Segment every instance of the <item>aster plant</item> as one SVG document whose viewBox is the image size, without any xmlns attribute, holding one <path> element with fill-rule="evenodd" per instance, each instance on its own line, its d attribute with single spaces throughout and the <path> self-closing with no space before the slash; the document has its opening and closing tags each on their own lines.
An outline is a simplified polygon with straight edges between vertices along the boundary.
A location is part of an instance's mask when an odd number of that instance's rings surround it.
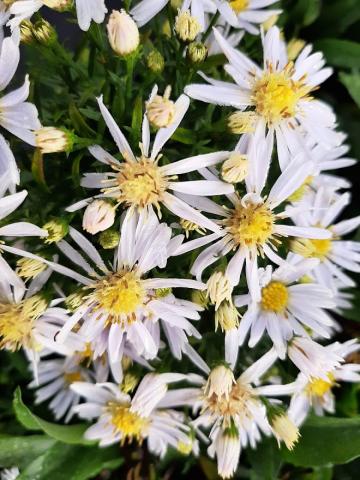
<svg viewBox="0 0 360 480">
<path fill-rule="evenodd" d="M 294 479 L 308 480 L 357 478 L 360 430 L 358 409 L 360 370 L 358 274 L 360 270 L 359 213 L 355 202 L 360 119 L 358 8 L 357 1 L 274 0 L 5 0 L 0 1 L 0 376 L 0 478 L 5 480 L 170 479 Z"/>
</svg>

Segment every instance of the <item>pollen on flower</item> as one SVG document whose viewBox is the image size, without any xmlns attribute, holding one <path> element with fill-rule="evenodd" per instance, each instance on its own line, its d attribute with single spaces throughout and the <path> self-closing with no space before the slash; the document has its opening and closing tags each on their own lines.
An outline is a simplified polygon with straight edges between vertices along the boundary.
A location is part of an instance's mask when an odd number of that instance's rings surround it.
<svg viewBox="0 0 360 480">
<path fill-rule="evenodd" d="M 329 391 L 330 391 L 335 384 L 335 379 L 334 374 L 330 373 L 327 375 L 328 379 L 329 380 L 325 380 L 321 378 L 312 378 L 310 382 L 307 384 L 306 391 L 308 395 L 313 396 L 322 397 Z"/>
<path fill-rule="evenodd" d="M 88 298 L 95 302 L 94 310 L 100 310 L 106 312 L 107 316 L 107 323 L 119 323 L 123 325 L 125 321 L 131 323 L 136 320 L 136 311 L 138 307 L 144 303 L 145 293 L 141 280 L 135 272 L 129 271 L 124 271 L 111 274 L 89 287 L 93 292 L 88 295 Z"/>
<path fill-rule="evenodd" d="M 234 10 L 234 12 L 238 14 L 247 9 L 249 5 L 249 0 L 233 0 L 229 1 L 229 3 L 230 7 Z"/>
<path fill-rule="evenodd" d="M 167 177 L 163 176 L 157 162 L 142 156 L 137 162 L 130 161 L 126 161 L 117 166 L 113 165 L 113 169 L 118 171 L 116 178 L 117 185 L 113 187 L 103 189 L 104 193 L 113 193 L 120 203 L 124 203 L 129 207 L 133 206 L 139 209 L 152 205 L 159 209 L 159 205 L 168 186 Z"/>
<path fill-rule="evenodd" d="M 73 371 L 75 372 L 70 372 L 64 373 L 63 377 L 66 384 L 69 385 L 70 385 L 75 382 L 84 380 L 83 379 L 83 377 L 80 371 Z"/>
<path fill-rule="evenodd" d="M 228 395 L 220 397 L 214 393 L 210 396 L 209 396 L 204 393 L 204 406 L 203 410 L 215 415 L 223 417 L 223 427 L 231 427 L 232 423 L 232 418 L 235 416 L 239 416 L 249 421 L 253 416 L 249 402 L 256 400 L 256 398 L 250 385 L 244 384 L 238 381 L 232 385 L 232 387 Z"/>
<path fill-rule="evenodd" d="M 5 348 L 11 351 L 15 351 L 23 347 L 33 347 L 33 336 L 32 334 L 35 320 L 46 310 L 47 305 L 46 301 L 39 295 L 34 295 L 34 296 L 24 300 L 16 304 L 0 302 L 0 348 Z"/>
<path fill-rule="evenodd" d="M 248 203 L 246 206 L 240 203 L 229 213 L 231 213 L 229 218 L 225 221 L 226 229 L 231 236 L 235 246 L 240 246 L 252 248 L 260 248 L 268 242 L 272 237 L 275 218 L 270 209 L 264 204 L 256 204 Z"/>
<path fill-rule="evenodd" d="M 261 306 L 263 310 L 272 312 L 279 313 L 283 312 L 286 308 L 288 303 L 289 295 L 287 287 L 283 283 L 274 281 L 270 283 L 262 289 L 261 296 Z"/>
<path fill-rule="evenodd" d="M 123 445 L 127 442 L 131 443 L 134 439 L 140 444 L 146 435 L 147 429 L 149 425 L 149 420 L 141 417 L 135 413 L 130 411 L 130 405 L 122 405 L 114 402 L 110 402 L 107 407 L 111 417 L 111 422 L 116 433 L 121 433 L 121 445 Z"/>
<path fill-rule="evenodd" d="M 282 72 L 273 72 L 271 67 L 261 78 L 255 80 L 252 93 L 252 99 L 257 113 L 264 118 L 268 125 L 272 125 L 284 119 L 291 118 L 295 116 L 297 112 L 298 104 L 299 100 L 309 100 L 310 89 L 300 81 L 295 82 L 291 77 L 293 66 L 290 62 Z"/>
<path fill-rule="evenodd" d="M 317 258 L 321 260 L 319 261 L 324 261 L 327 257 L 332 248 L 332 239 L 306 239 L 298 238 L 290 242 L 290 247 L 293 252 L 298 254 L 306 258 Z"/>
</svg>

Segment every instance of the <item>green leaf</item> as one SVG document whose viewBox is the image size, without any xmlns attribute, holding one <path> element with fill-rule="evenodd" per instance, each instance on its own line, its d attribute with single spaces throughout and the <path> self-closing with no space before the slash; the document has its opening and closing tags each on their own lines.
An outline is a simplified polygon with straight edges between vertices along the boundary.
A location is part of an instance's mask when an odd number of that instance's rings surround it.
<svg viewBox="0 0 360 480">
<path fill-rule="evenodd" d="M 56 441 L 44 435 L 31 435 L 29 436 L 9 436 L 0 437 L 0 468 L 8 468 L 16 465 L 21 469 L 25 467 L 36 458 L 44 453 L 55 444 Z"/>
<path fill-rule="evenodd" d="M 21 474 L 17 480 L 85 480 L 93 478 L 105 469 L 112 470 L 120 466 L 123 461 L 119 454 L 119 449 L 117 447 L 104 449 L 96 447 L 84 447 L 67 445 L 57 442 L 45 453 L 32 462 Z"/>
<path fill-rule="evenodd" d="M 352 41 L 329 38 L 330 39 L 325 39 L 315 42 L 315 48 L 319 50 L 323 51 L 324 54 L 328 63 L 333 66 L 351 68 L 360 68 L 360 44 Z"/>
<path fill-rule="evenodd" d="M 196 141 L 196 136 L 193 131 L 181 127 L 176 130 L 171 138 L 172 140 L 177 141 L 181 143 L 189 145 L 193 145 Z"/>
<path fill-rule="evenodd" d="M 313 417 L 301 428 L 301 440 L 291 453 L 285 448 L 282 449 L 281 453 L 284 460 L 295 465 L 307 467 L 312 466 L 322 466 L 332 464 L 341 464 L 349 462 L 360 456 L 360 416 L 355 418 Z"/>
<path fill-rule="evenodd" d="M 132 132 L 132 138 L 135 144 L 140 140 L 141 133 L 141 129 L 143 117 L 142 98 L 141 94 L 136 98 L 134 108 L 132 115 L 132 120 L 131 124 Z"/>
<path fill-rule="evenodd" d="M 83 436 L 87 426 L 86 424 L 79 424 L 66 426 L 54 424 L 46 421 L 40 418 L 31 412 L 22 401 L 20 388 L 18 387 L 15 392 L 14 396 L 13 405 L 16 417 L 23 426 L 29 430 L 42 431 L 46 433 L 50 437 L 68 444 L 89 444 L 94 443 L 85 440 Z"/>
<path fill-rule="evenodd" d="M 349 92 L 351 96 L 358 106 L 360 109 L 360 74 L 347 74 L 343 72 L 342 71 L 339 75 L 341 81 L 345 86 Z"/>
<path fill-rule="evenodd" d="M 279 447 L 274 439 L 266 439 L 257 446 L 256 450 L 250 449 L 247 452 L 247 456 L 252 466 L 251 479 L 254 480 L 276 480 L 281 466 L 281 455 Z"/>
<path fill-rule="evenodd" d="M 352 25 L 360 19 L 360 15 L 359 0 L 338 0 L 330 3 L 326 1 L 326 8 L 323 9 L 319 20 L 319 24 L 321 27 L 321 31 L 331 32 L 331 34 L 344 32 L 348 27 Z"/>
<path fill-rule="evenodd" d="M 305 480 L 332 480 L 333 476 L 333 467 L 331 466 L 326 466 L 324 467 L 315 467 L 313 471 L 314 472 L 308 473 L 310 474 L 305 474 L 304 479 Z"/>
</svg>

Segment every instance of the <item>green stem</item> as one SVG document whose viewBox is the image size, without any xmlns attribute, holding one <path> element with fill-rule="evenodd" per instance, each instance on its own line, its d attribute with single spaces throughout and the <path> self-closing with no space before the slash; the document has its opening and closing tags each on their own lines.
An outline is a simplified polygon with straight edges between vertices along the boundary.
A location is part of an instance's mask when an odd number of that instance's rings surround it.
<svg viewBox="0 0 360 480">
<path fill-rule="evenodd" d="M 126 59 L 126 67 L 127 71 L 126 82 L 126 91 L 125 95 L 126 97 L 126 101 L 131 100 L 132 89 L 133 81 L 133 77 L 135 62 L 135 57 L 131 55 Z"/>
<path fill-rule="evenodd" d="M 220 12 L 217 11 L 215 15 L 213 16 L 209 25 L 207 29 L 202 38 L 202 42 L 204 43 L 212 31 L 213 26 L 215 25 L 220 15 Z"/>
</svg>

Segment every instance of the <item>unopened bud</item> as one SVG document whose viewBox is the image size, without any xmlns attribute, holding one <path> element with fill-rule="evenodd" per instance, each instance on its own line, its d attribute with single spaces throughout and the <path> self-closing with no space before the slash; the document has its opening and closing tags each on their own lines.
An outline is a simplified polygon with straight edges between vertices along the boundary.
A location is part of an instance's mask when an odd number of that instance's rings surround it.
<svg viewBox="0 0 360 480">
<path fill-rule="evenodd" d="M 119 232 L 113 229 L 108 229 L 108 230 L 101 232 L 99 236 L 99 242 L 103 249 L 112 249 L 116 248 L 119 244 L 120 240 L 120 236 Z"/>
<path fill-rule="evenodd" d="M 210 372 L 207 382 L 205 386 L 204 393 L 207 397 L 211 397 L 214 395 L 220 400 L 223 398 L 228 399 L 233 386 L 236 382 L 232 370 L 228 367 L 224 365 L 219 365 Z"/>
<path fill-rule="evenodd" d="M 69 229 L 69 225 L 67 221 L 63 219 L 59 218 L 55 218 L 45 224 L 42 228 L 48 232 L 48 236 L 45 239 L 45 243 L 49 244 L 58 242 L 64 238 L 68 233 Z"/>
<path fill-rule="evenodd" d="M 95 200 L 89 204 L 85 210 L 83 217 L 83 221 L 82 225 L 84 230 L 93 235 L 97 233 L 101 232 L 109 228 L 114 224 L 115 218 L 115 209 L 112 204 L 105 200 Z"/>
<path fill-rule="evenodd" d="M 200 235 L 204 235 L 206 232 L 206 230 L 195 223 L 185 219 L 180 219 L 179 223 L 183 230 L 184 230 L 186 238 L 190 237 L 190 233 L 195 232 L 199 233 Z"/>
<path fill-rule="evenodd" d="M 171 88 L 172 87 L 168 86 L 165 91 L 163 96 L 157 95 L 151 101 L 146 103 L 146 110 L 149 121 L 151 125 L 157 128 L 167 127 L 172 124 L 175 114 L 175 106 L 174 102 L 169 99 L 171 92 Z"/>
<path fill-rule="evenodd" d="M 291 61 L 295 61 L 298 56 L 304 47 L 305 45 L 305 41 L 301 39 L 298 39 L 294 38 L 288 43 L 287 48 L 288 60 Z"/>
<path fill-rule="evenodd" d="M 35 132 L 36 145 L 40 150 L 42 154 L 54 153 L 61 152 L 68 152 L 72 150 L 74 144 L 75 138 L 73 133 L 65 129 L 61 129 L 53 127 L 43 127 Z"/>
<path fill-rule="evenodd" d="M 208 299 L 206 290 L 202 291 L 198 290 L 193 290 L 191 294 L 191 301 L 204 308 L 207 308 L 209 304 L 209 297 Z"/>
<path fill-rule="evenodd" d="M 207 295 L 211 302 L 211 303 L 215 305 L 215 310 L 217 310 L 222 302 L 226 300 L 231 303 L 231 297 L 233 288 L 225 274 L 219 271 L 212 274 L 208 280 L 206 285 L 207 287 Z"/>
<path fill-rule="evenodd" d="M 46 5 L 48 7 L 54 10 L 61 12 L 67 11 L 67 10 L 71 9 L 72 5 L 74 4 L 73 0 L 42 0 L 42 3 Z"/>
<path fill-rule="evenodd" d="M 230 115 L 228 121 L 228 127 L 231 133 L 236 134 L 252 133 L 254 130 L 255 123 L 257 119 L 257 114 L 253 112 L 242 112 L 238 111 Z"/>
<path fill-rule="evenodd" d="M 289 450 L 293 450 L 294 446 L 298 442 L 300 435 L 299 430 L 292 420 L 290 419 L 286 413 L 281 413 L 274 416 L 271 420 L 271 425 L 274 433 L 277 439 L 279 446 L 281 441 L 283 441 Z"/>
<path fill-rule="evenodd" d="M 108 37 L 111 47 L 116 54 L 120 56 L 126 56 L 136 51 L 139 45 L 140 41 L 139 31 L 137 25 L 133 19 L 127 14 L 125 10 L 117 11 L 118 10 L 113 10 L 107 25 Z"/>
<path fill-rule="evenodd" d="M 150 70 L 155 73 L 161 73 L 164 69 L 164 67 L 165 63 L 164 58 L 159 51 L 154 49 L 148 55 L 146 59 L 147 65 Z"/>
<path fill-rule="evenodd" d="M 220 306 L 215 312 L 215 332 L 220 324 L 221 331 L 228 331 L 237 328 L 239 325 L 239 313 L 235 307 L 232 302 L 224 301 Z"/>
<path fill-rule="evenodd" d="M 200 63 L 206 60 L 208 53 L 208 49 L 205 44 L 204 44 L 200 42 L 193 42 L 188 46 L 187 55 L 187 56 L 191 62 L 196 63 Z"/>
<path fill-rule="evenodd" d="M 200 33 L 201 29 L 201 25 L 196 18 L 191 16 L 190 12 L 188 10 L 184 11 L 179 11 L 175 21 L 175 31 L 177 35 L 182 41 L 187 42 L 191 42 L 195 40 L 196 36 Z"/>
<path fill-rule="evenodd" d="M 33 34 L 33 25 L 31 21 L 29 20 L 25 20 L 21 22 L 20 27 L 20 41 L 25 44 L 29 45 L 34 42 L 35 38 Z"/>
<path fill-rule="evenodd" d="M 36 277 L 41 273 L 47 269 L 46 263 L 36 259 L 25 258 L 21 258 L 21 259 L 17 261 L 17 266 L 16 273 L 22 278 L 26 280 L 32 279 Z"/>
<path fill-rule="evenodd" d="M 37 21 L 33 26 L 33 35 L 37 41 L 41 44 L 46 46 L 54 43 L 57 39 L 57 34 L 55 30 L 49 22 L 43 19 Z"/>
<path fill-rule="evenodd" d="M 64 302 L 66 307 L 70 312 L 74 313 L 79 307 L 83 305 L 84 302 L 85 292 L 81 290 L 78 291 L 73 293 L 66 297 Z"/>
<path fill-rule="evenodd" d="M 226 182 L 235 184 L 243 181 L 246 177 L 248 173 L 249 165 L 248 159 L 246 155 L 241 154 L 237 152 L 233 152 L 227 160 L 223 164 L 221 169 L 221 173 L 222 177 Z"/>
<path fill-rule="evenodd" d="M 265 32 L 269 31 L 277 22 L 279 18 L 279 15 L 275 14 L 271 16 L 266 20 L 266 21 L 262 23 L 262 26 Z"/>
</svg>

